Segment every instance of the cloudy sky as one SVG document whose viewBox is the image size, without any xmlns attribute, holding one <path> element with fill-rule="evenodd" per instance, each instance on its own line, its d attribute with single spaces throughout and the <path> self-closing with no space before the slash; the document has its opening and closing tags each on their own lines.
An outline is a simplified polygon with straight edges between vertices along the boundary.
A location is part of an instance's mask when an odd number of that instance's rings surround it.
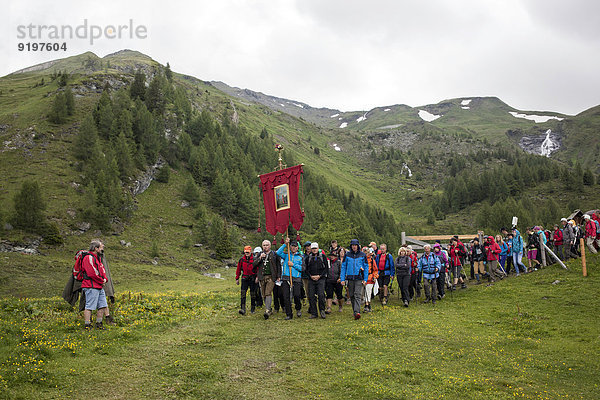
<svg viewBox="0 0 600 400">
<path fill-rule="evenodd" d="M 401 103 L 415 106 L 433 103 L 449 98 L 479 96 L 497 96 L 512 106 L 524 110 L 544 110 L 575 114 L 600 103 L 600 2 L 593 0 L 504 0 L 500 1 L 468 0 L 413 0 L 326 0 L 96 1 L 52 1 L 11 0 L 0 3 L 0 31 L 6 40 L 0 41 L 0 76 L 37 63 L 90 51 L 102 56 L 126 48 L 140 51 L 163 63 L 169 62 L 173 70 L 207 80 L 219 80 L 231 85 L 305 102 L 313 106 L 324 106 L 349 111 Z M 67 43 L 67 52 L 39 52 L 17 51 L 19 43 L 36 42 L 28 36 L 19 39 L 18 26 L 65 25 L 76 27 L 84 24 L 86 18 L 88 26 L 95 25 L 103 29 L 111 25 L 145 26 L 147 38 L 121 38 L 99 38 L 91 45 L 89 39 L 52 40 Z"/>
</svg>

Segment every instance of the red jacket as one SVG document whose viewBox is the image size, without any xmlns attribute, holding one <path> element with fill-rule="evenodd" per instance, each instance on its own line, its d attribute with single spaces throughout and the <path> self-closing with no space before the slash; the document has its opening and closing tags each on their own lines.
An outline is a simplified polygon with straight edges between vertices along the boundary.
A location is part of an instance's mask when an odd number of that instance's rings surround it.
<svg viewBox="0 0 600 400">
<path fill-rule="evenodd" d="M 497 242 L 496 243 L 493 237 L 491 237 L 485 242 L 484 246 L 486 250 L 487 257 L 487 261 L 496 261 L 498 260 L 498 256 L 501 252 L 501 250 Z"/>
<path fill-rule="evenodd" d="M 246 277 L 256 275 L 256 268 L 254 268 L 253 263 L 254 262 L 253 255 L 250 255 L 250 257 L 246 257 L 244 254 L 239 261 L 237 266 L 236 275 L 235 279 L 238 280 L 240 276 L 240 273 L 242 273 L 242 277 Z"/>
<path fill-rule="evenodd" d="M 554 231 L 553 236 L 554 245 L 562 245 L 563 243 L 563 234 L 561 230 L 559 229 L 558 229 Z"/>
<path fill-rule="evenodd" d="M 96 254 L 91 253 L 85 256 L 82 262 L 82 268 L 84 272 L 84 278 L 81 287 L 86 288 L 102 289 L 103 286 L 107 278 L 104 266 L 100 261 Z"/>
<path fill-rule="evenodd" d="M 451 264 L 451 265 L 455 267 L 458 266 L 462 266 L 461 262 L 460 257 L 461 250 L 458 245 L 454 244 L 450 247 L 449 252 Z"/>
<path fill-rule="evenodd" d="M 588 237 L 595 238 L 596 236 L 596 225 L 594 221 L 590 219 L 590 220 L 587 221 L 585 227 L 585 237 L 588 238 Z"/>
<path fill-rule="evenodd" d="M 413 275 L 417 273 L 418 271 L 417 267 L 418 263 L 418 257 L 416 252 L 414 251 L 412 251 L 410 255 L 410 256 L 412 263 L 411 275 Z"/>
</svg>

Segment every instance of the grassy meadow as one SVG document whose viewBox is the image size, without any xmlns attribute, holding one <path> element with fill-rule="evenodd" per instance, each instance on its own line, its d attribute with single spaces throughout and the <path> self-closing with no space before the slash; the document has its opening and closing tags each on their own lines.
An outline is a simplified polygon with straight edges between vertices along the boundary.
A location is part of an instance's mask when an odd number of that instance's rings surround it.
<svg viewBox="0 0 600 400">
<path fill-rule="evenodd" d="M 281 312 L 264 321 L 261 310 L 254 315 L 240 316 L 237 312 L 239 297 L 233 269 L 218 268 L 225 280 L 205 277 L 199 271 L 178 267 L 110 264 L 116 281 L 122 278 L 124 268 L 158 274 L 173 269 L 178 275 L 135 283 L 116 284 L 117 299 L 111 310 L 118 324 L 103 331 L 84 332 L 82 318 L 57 296 L 37 297 L 35 285 L 27 286 L 21 297 L 5 295 L 0 299 L 0 398 L 13 399 L 48 398 L 81 398 L 94 393 L 98 398 L 147 398 L 301 399 L 310 398 L 343 399 L 426 399 L 433 398 L 456 399 L 592 399 L 600 397 L 597 377 L 600 361 L 598 298 L 600 256 L 591 256 L 588 278 L 581 277 L 580 261 L 570 262 L 568 272 L 555 265 L 520 277 L 511 277 L 491 286 L 473 285 L 433 305 L 420 303 L 404 309 L 395 296 L 385 310 L 375 301 L 374 312 L 355 322 L 347 305 L 341 313 L 335 311 L 325 320 L 309 320 L 305 315 L 286 322 Z M 18 255 L 29 259 L 32 266 L 43 257 Z M 58 295 L 63 287 L 55 285 L 51 291 Z M 11 278 L 12 287 L 20 280 Z M 1 282 L 6 294 L 6 281 Z"/>
</svg>

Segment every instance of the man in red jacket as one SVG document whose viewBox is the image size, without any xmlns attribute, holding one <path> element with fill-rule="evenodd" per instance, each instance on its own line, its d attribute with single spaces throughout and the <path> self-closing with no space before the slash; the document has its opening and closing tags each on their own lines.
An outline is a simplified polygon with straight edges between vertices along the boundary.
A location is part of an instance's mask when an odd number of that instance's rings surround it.
<svg viewBox="0 0 600 400">
<path fill-rule="evenodd" d="M 96 328 L 101 330 L 105 329 L 102 324 L 102 319 L 105 314 L 108 315 L 108 305 L 106 299 L 106 295 L 103 287 L 107 280 L 105 269 L 103 265 L 100 261 L 100 254 L 104 249 L 104 244 L 98 239 L 93 239 L 90 245 L 89 254 L 85 256 L 82 262 L 83 278 L 81 287 L 85 295 L 86 302 L 84 311 L 85 329 L 91 329 L 91 316 L 92 310 L 97 310 Z"/>
<path fill-rule="evenodd" d="M 246 294 L 249 288 L 250 290 L 251 304 L 251 314 L 255 314 L 256 300 L 256 273 L 257 267 L 253 266 L 254 259 L 251 246 L 244 246 L 244 254 L 239 261 L 237 267 L 235 279 L 238 286 L 240 283 L 240 274 L 242 278 L 240 308 L 239 312 L 242 316 L 246 314 Z"/>
</svg>

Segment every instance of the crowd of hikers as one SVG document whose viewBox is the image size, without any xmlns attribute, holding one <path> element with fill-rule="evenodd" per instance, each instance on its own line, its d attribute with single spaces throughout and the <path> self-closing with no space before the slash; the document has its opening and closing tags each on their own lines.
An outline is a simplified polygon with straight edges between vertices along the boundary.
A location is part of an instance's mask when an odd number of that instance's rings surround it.
<svg viewBox="0 0 600 400">
<path fill-rule="evenodd" d="M 272 249 L 272 241 L 264 240 L 261 247 L 246 246 L 237 266 L 235 277 L 237 285 L 241 285 L 240 314 L 247 315 L 246 298 L 249 290 L 251 300 L 250 313 L 254 314 L 258 308 L 264 307 L 263 317 L 267 319 L 280 310 L 284 310 L 286 321 L 293 318 L 292 302 L 296 317 L 301 317 L 303 308 L 308 299 L 308 318 L 326 318 L 335 306 L 342 313 L 344 304 L 350 305 L 355 320 L 372 310 L 373 299 L 378 297 L 381 306 L 386 306 L 395 290 L 403 306 L 407 307 L 424 293 L 425 303 L 434 303 L 445 298 L 447 290 L 466 289 L 468 281 L 478 284 L 486 280 L 491 284 L 512 274 L 516 276 L 534 271 L 556 261 L 562 261 L 581 256 L 581 238 L 591 253 L 597 254 L 600 243 L 600 210 L 582 215 L 579 223 L 565 218 L 550 231 L 537 226 L 526 229 L 527 236 L 523 237 L 515 225 L 510 230 L 502 228 L 497 236 L 479 236 L 463 243 L 458 235 L 453 236 L 447 245 L 438 242 L 424 245 L 422 254 L 418 254 L 410 245 L 403 245 L 393 255 L 384 243 L 378 245 L 374 242 L 362 247 L 357 239 L 351 239 L 348 249 L 340 246 L 336 240 L 332 240 L 326 253 L 316 242 L 299 243 L 288 238 L 277 250 Z M 74 307 L 79 301 L 79 310 L 83 312 L 85 329 L 92 329 L 92 311 L 96 310 L 95 329 L 104 329 L 103 320 L 114 323 L 109 311 L 107 298 L 114 302 L 114 290 L 110 273 L 104 254 L 104 243 L 99 239 L 92 239 L 88 251 L 80 250 L 75 257 L 75 264 L 62 297 Z M 522 261 L 525 254 L 527 265 Z"/>
<path fill-rule="evenodd" d="M 240 315 L 247 315 L 246 299 L 249 290 L 251 303 L 249 313 L 254 314 L 258 308 L 264 307 L 263 315 L 265 319 L 282 310 L 287 321 L 295 316 L 300 318 L 307 299 L 309 318 L 326 318 L 335 305 L 340 313 L 344 304 L 351 306 L 354 319 L 360 319 L 362 313 L 372 312 L 372 302 L 377 296 L 381 305 L 386 307 L 395 289 L 402 306 L 409 307 L 410 302 L 416 302 L 424 291 L 424 303 L 435 303 L 445 297 L 448 290 L 466 289 L 468 280 L 478 285 L 486 280 L 490 284 L 511 275 L 519 276 L 542 268 L 544 260 L 547 266 L 558 260 L 562 261 L 581 256 L 580 239 L 583 238 L 590 252 L 596 255 L 600 245 L 600 210 L 584 215 L 580 226 L 575 221 L 564 218 L 549 231 L 537 226 L 527 228 L 525 238 L 515 225 L 510 230 L 502 228 L 497 236 L 477 236 L 465 243 L 455 234 L 446 246 L 439 242 L 423 245 L 423 251 L 420 255 L 409 245 L 403 245 L 392 255 L 384 242 L 378 245 L 374 242 L 362 247 L 357 239 L 351 240 L 347 249 L 341 246 L 333 239 L 325 252 L 317 242 L 301 243 L 288 239 L 276 250 L 272 249 L 272 241 L 264 240 L 261 247 L 246 246 L 237 266 L 235 281 L 241 286 Z"/>
</svg>

